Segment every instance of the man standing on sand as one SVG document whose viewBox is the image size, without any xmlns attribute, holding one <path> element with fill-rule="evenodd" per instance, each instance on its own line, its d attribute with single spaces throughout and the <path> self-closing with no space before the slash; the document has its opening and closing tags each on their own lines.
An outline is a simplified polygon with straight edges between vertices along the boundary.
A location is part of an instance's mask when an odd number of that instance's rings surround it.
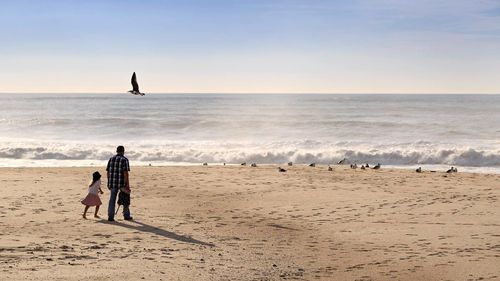
<svg viewBox="0 0 500 281">
<path fill-rule="evenodd" d="M 108 183 L 107 185 L 110 190 L 110 196 L 108 208 L 108 221 L 114 221 L 115 209 L 116 202 L 118 191 L 122 188 L 129 189 L 129 171 L 130 171 L 128 159 L 124 155 L 125 150 L 123 146 L 118 146 L 116 150 L 117 154 L 109 159 L 106 170 L 107 174 Z M 129 206 L 124 206 L 123 211 L 123 215 L 125 220 L 132 220 L 130 213 Z"/>
</svg>

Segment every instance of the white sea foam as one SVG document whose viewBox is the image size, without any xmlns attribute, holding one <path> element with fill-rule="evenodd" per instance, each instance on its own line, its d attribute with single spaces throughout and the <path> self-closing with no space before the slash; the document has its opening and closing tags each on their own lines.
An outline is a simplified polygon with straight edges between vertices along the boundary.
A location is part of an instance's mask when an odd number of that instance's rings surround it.
<svg viewBox="0 0 500 281">
<path fill-rule="evenodd" d="M 326 144 L 319 142 L 303 141 L 305 142 L 249 143 L 224 143 L 202 142 L 165 143 L 160 145 L 152 144 L 126 145 L 127 155 L 132 162 L 141 165 L 149 163 L 190 163 L 194 164 L 206 162 L 213 163 L 230 163 L 253 162 L 265 164 L 279 164 L 291 161 L 297 163 L 308 163 L 313 162 L 327 164 L 334 163 L 341 159 L 346 158 L 353 163 L 380 163 L 403 166 L 420 165 L 437 165 L 442 164 L 459 166 L 482 167 L 500 167 L 500 150 L 492 151 L 481 150 L 465 147 L 430 147 L 417 144 L 398 144 L 379 146 L 360 145 L 352 146 L 344 143 L 334 144 Z M 72 165 L 105 162 L 113 153 L 115 146 L 107 144 L 54 143 L 42 145 L 31 144 L 0 146 L 0 159 L 19 160 L 63 160 Z"/>
</svg>

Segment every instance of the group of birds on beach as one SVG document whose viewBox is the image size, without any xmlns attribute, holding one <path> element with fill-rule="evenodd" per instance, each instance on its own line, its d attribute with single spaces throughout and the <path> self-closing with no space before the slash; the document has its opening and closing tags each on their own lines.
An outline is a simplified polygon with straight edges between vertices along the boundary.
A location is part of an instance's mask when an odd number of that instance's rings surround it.
<svg viewBox="0 0 500 281">
<path fill-rule="evenodd" d="M 379 163 L 372 167 L 367 163 L 362 165 L 361 165 L 360 169 L 363 170 L 370 169 L 377 170 L 381 169 L 381 164 Z M 452 166 L 451 168 L 446 171 L 446 173 L 457 173 L 458 169 L 457 168 Z M 337 162 L 337 165 L 342 165 L 347 164 L 347 159 L 345 158 Z M 354 164 L 350 164 L 350 168 L 352 169 L 356 169 L 359 167 L 358 166 L 355 162 Z M 278 172 L 284 172 L 288 171 L 280 166 L 278 168 Z M 423 171 L 421 167 L 418 167 L 416 170 L 417 173 L 422 173 Z M 316 163 L 313 162 L 308 165 L 310 167 L 316 167 Z M 328 165 L 328 171 L 333 171 L 333 167 L 330 166 L 332 165 Z M 251 163 L 250 166 L 253 167 L 257 167 L 257 163 Z M 239 165 L 243 166 L 247 166 L 247 164 L 248 163 L 244 162 Z M 293 166 L 293 162 L 288 162 L 287 165 L 289 166 Z M 205 162 L 201 165 L 205 166 L 208 166 L 208 162 Z M 224 167 L 227 163 L 223 163 Z M 431 170 L 430 172 L 437 172 L 432 170 Z"/>
<path fill-rule="evenodd" d="M 345 165 L 347 160 L 345 158 L 337 162 L 337 165 Z M 371 168 L 377 170 L 381 168 L 381 164 L 380 163 L 376 163 L 378 164 Z M 352 164 L 350 164 L 350 168 L 353 169 L 357 169 L 358 167 L 356 163 Z M 370 167 L 368 163 L 365 163 L 367 164 L 361 166 L 361 169 L 364 170 Z M 281 172 L 286 172 L 286 170 L 280 167 L 278 167 L 278 171 Z M 307 166 L 311 167 L 316 167 L 316 163 L 312 163 Z M 330 166 L 332 165 L 328 165 L 328 171 L 333 171 L 333 167 Z M 292 166 L 293 164 L 292 162 L 288 162 L 288 166 Z"/>
<path fill-rule="evenodd" d="M 379 162 L 378 164 L 372 167 L 371 169 L 377 170 L 381 168 L 381 164 Z M 342 165 L 347 163 L 345 158 L 337 162 L 338 165 Z M 365 163 L 367 164 L 361 166 L 361 169 L 364 170 L 370 167 L 368 163 Z M 281 167 L 281 166 L 277 168 L 279 172 L 286 172 L 287 170 Z M 349 166 L 353 169 L 357 169 L 357 164 L 352 164 Z M 316 163 L 313 162 L 308 165 L 310 167 L 316 167 Z M 333 171 L 333 167 L 330 166 L 332 165 L 328 165 L 328 171 Z M 257 167 L 257 163 L 251 163 L 250 166 L 253 167 Z M 244 162 L 239 165 L 243 166 L 247 166 L 247 162 Z M 293 162 L 288 162 L 287 165 L 289 166 L 293 166 Z M 204 166 L 208 166 L 208 165 L 207 161 L 202 164 Z M 226 166 L 226 163 L 224 161 L 223 166 Z"/>
<path fill-rule="evenodd" d="M 347 160 L 348 159 L 344 158 L 336 163 L 338 164 L 336 165 L 342 165 L 347 164 Z M 362 171 L 363 170 L 365 170 L 370 167 L 368 163 L 365 164 L 361 166 Z M 371 168 L 377 170 L 381 168 L 381 164 L 380 163 L 376 163 L 378 164 Z M 352 164 L 350 164 L 350 168 L 353 169 L 357 169 L 358 167 L 356 163 Z M 286 172 L 286 170 L 280 167 L 278 167 L 278 171 L 281 172 Z M 328 165 L 328 171 L 333 171 L 333 167 L 330 166 L 332 165 Z M 307 166 L 312 167 L 316 167 L 316 163 L 312 163 Z M 292 166 L 293 164 L 293 162 L 288 162 L 288 166 Z"/>
</svg>

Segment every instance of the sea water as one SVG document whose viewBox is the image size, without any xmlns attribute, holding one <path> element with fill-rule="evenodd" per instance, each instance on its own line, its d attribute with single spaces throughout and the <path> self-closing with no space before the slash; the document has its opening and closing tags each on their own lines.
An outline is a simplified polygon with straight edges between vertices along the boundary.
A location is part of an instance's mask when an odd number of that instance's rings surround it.
<svg viewBox="0 0 500 281">
<path fill-rule="evenodd" d="M 437 167 L 458 166 L 467 170 L 494 172 L 500 172 L 500 95 L 385 95 L 375 94 L 353 95 L 295 94 L 160 94 L 136 96 L 123 94 L 0 94 L 0 166 L 75 166 L 102 165 L 113 155 L 117 145 L 124 145 L 132 165 L 145 165 L 219 163 L 237 164 L 243 162 L 265 164 L 281 164 L 291 161 L 295 163 L 334 163 L 344 158 L 353 163 L 380 163 L 384 165 L 400 167 Z"/>
</svg>

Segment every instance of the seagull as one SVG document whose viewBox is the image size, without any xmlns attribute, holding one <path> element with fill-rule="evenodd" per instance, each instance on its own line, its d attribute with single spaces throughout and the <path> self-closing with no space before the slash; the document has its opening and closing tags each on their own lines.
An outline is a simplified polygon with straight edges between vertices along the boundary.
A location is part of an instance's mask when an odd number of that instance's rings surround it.
<svg viewBox="0 0 500 281">
<path fill-rule="evenodd" d="M 381 167 L 380 163 L 377 164 L 377 165 L 372 168 L 373 169 L 380 169 Z"/>
<path fill-rule="evenodd" d="M 286 172 L 286 170 L 280 167 L 278 167 L 278 171 L 281 172 Z"/>
<path fill-rule="evenodd" d="M 365 170 L 366 169 L 364 165 L 362 165 L 361 168 L 363 170 Z"/>
<path fill-rule="evenodd" d="M 288 162 L 288 166 L 292 166 L 293 164 L 293 162 Z"/>
<path fill-rule="evenodd" d="M 129 91 L 128 92 L 135 95 L 139 95 L 144 96 L 145 94 L 140 92 L 139 89 L 139 85 L 138 85 L 136 76 L 135 71 L 132 76 L 131 81 L 133 89 Z"/>
<path fill-rule="evenodd" d="M 355 163 L 356 164 L 352 164 L 349 166 L 353 169 L 357 169 L 357 164 Z"/>
<path fill-rule="evenodd" d="M 368 168 L 370 167 L 368 163 L 366 163 L 365 167 Z"/>
<path fill-rule="evenodd" d="M 314 163 L 312 163 L 308 166 L 311 167 L 315 167 L 316 164 Z"/>
<path fill-rule="evenodd" d="M 207 166 L 209 164 L 205 162 L 204 164 L 203 162 L 203 166 Z"/>
<path fill-rule="evenodd" d="M 257 167 L 257 164 L 256 163 L 252 163 L 251 166 L 252 167 Z"/>
<path fill-rule="evenodd" d="M 459 169 L 455 168 L 454 167 L 453 172 L 457 173 L 455 172 L 458 172 L 458 170 Z"/>
<path fill-rule="evenodd" d="M 333 171 L 333 169 L 329 164 L 328 169 L 328 171 Z"/>
<path fill-rule="evenodd" d="M 345 163 L 346 159 L 347 158 L 343 158 L 343 159 L 337 162 L 337 164 L 341 165 Z"/>
<path fill-rule="evenodd" d="M 416 171 L 417 173 L 421 173 L 422 171 L 421 167 L 417 168 Z"/>
<path fill-rule="evenodd" d="M 455 169 L 456 168 L 452 167 L 450 169 L 445 172 L 447 173 L 453 173 Z"/>
<path fill-rule="evenodd" d="M 244 162 L 240 164 L 242 165 L 240 166 L 246 166 L 247 165 L 246 162 Z"/>
</svg>

